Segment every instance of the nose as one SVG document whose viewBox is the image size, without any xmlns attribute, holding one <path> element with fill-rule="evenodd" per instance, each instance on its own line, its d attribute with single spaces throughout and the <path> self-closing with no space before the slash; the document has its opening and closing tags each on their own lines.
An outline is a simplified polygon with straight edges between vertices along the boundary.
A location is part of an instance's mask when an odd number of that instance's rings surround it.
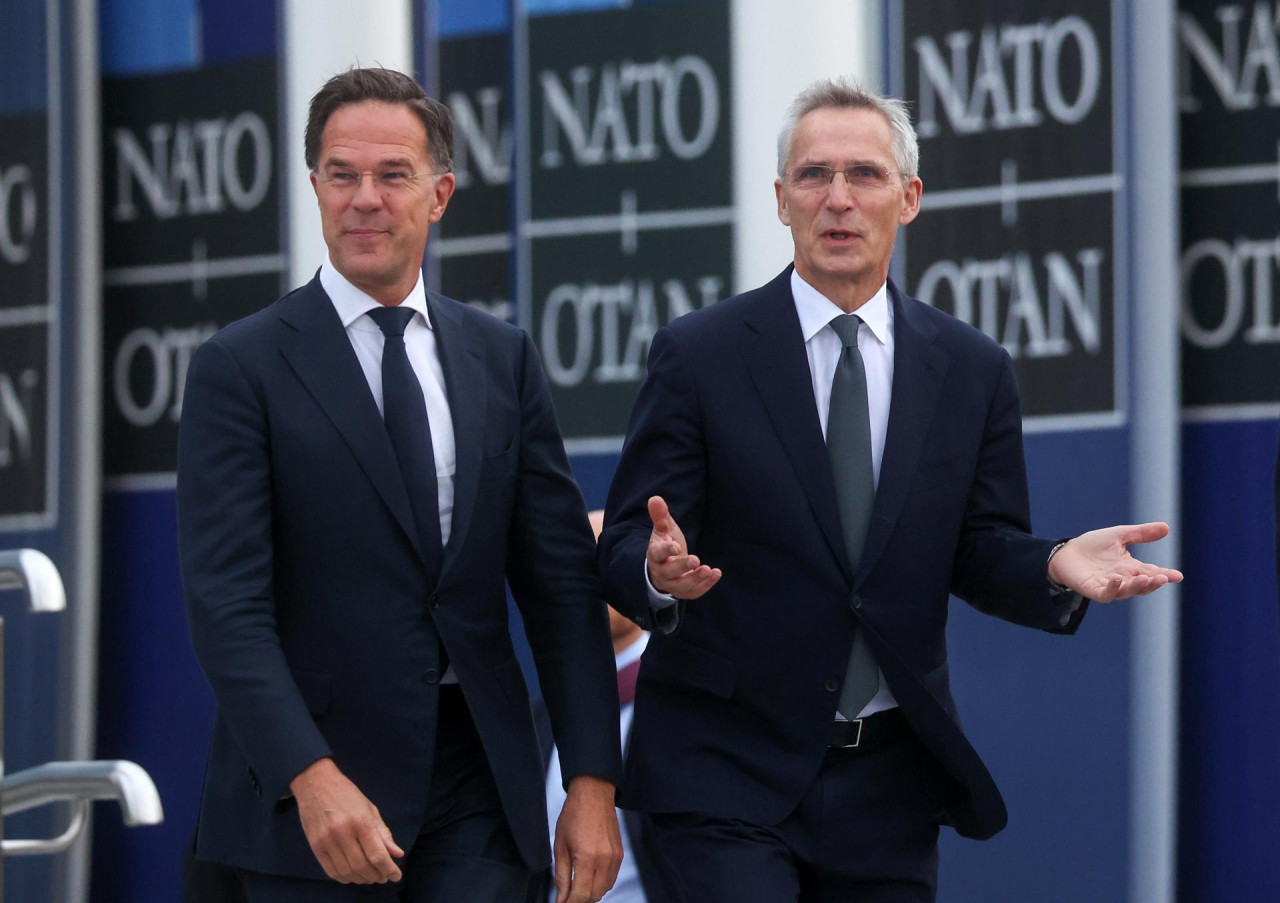
<svg viewBox="0 0 1280 903">
<path fill-rule="evenodd" d="M 360 209 L 375 209 L 382 205 L 382 194 L 375 182 L 374 173 L 366 172 L 361 175 L 351 202 Z"/>
<path fill-rule="evenodd" d="M 843 210 L 848 209 L 853 206 L 855 194 L 854 188 L 842 171 L 836 171 L 826 193 L 826 205 L 832 209 Z"/>
</svg>

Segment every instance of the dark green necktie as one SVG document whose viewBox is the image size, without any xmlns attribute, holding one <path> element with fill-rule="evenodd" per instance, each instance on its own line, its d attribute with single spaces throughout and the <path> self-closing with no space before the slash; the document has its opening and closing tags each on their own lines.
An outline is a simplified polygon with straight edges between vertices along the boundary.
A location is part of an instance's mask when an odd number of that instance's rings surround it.
<svg viewBox="0 0 1280 903">
<path fill-rule="evenodd" d="M 855 315 L 840 315 L 829 323 L 843 344 L 833 379 L 827 429 L 827 447 L 835 484 L 837 504 L 848 558 L 853 572 L 857 572 L 870 521 L 875 492 L 866 376 L 863 359 L 857 347 L 858 329 L 862 321 Z M 856 634 L 837 711 L 853 720 L 878 691 L 878 670 L 874 654 L 861 629 Z"/>
</svg>

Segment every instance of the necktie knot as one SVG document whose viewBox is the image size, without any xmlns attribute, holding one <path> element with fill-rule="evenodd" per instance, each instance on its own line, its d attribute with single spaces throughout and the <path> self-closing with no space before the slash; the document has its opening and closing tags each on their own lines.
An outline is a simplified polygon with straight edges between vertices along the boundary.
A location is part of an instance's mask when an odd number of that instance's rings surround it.
<svg viewBox="0 0 1280 903">
<path fill-rule="evenodd" d="M 368 311 L 368 314 L 380 328 L 386 337 L 396 337 L 403 336 L 408 324 L 414 316 L 414 309 L 405 306 L 389 307 L 381 306 L 376 309 Z"/>
<path fill-rule="evenodd" d="M 835 316 L 830 322 L 830 326 L 836 333 L 845 347 L 857 347 L 857 341 L 858 329 L 862 322 L 861 318 L 855 314 L 842 315 Z"/>
</svg>

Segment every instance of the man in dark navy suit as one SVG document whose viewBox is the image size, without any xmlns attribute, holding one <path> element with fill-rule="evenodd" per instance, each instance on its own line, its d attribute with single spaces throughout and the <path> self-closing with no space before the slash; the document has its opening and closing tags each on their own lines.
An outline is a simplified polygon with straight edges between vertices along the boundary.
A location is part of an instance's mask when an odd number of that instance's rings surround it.
<svg viewBox="0 0 1280 903">
<path fill-rule="evenodd" d="M 564 764 L 568 795 L 555 834 L 555 877 L 561 900 L 598 900 L 613 883 L 621 853 L 613 797 L 620 770 L 616 691 L 585 506 L 570 474 L 539 359 L 523 331 L 423 289 L 421 264 L 430 225 L 441 220 L 453 190 L 451 114 L 404 75 L 383 69 L 355 69 L 332 78 L 312 100 L 305 148 L 329 254 L 315 279 L 259 313 L 222 330 L 199 350 L 190 367 L 180 434 L 178 481 L 180 552 L 193 644 L 219 704 L 197 828 L 196 857 L 236 867 L 250 901 L 502 901 L 523 899 L 531 875 L 549 864 L 542 767 L 526 689 L 509 636 L 504 576 L 522 613 Z"/>
<path fill-rule="evenodd" d="M 1182 575 L 1135 560 L 1126 547 L 1165 536 L 1164 524 L 1108 528 L 1061 542 L 1031 536 L 1018 396 L 1009 355 L 983 334 L 901 293 L 887 277 L 897 229 L 917 217 L 921 196 L 916 138 L 904 105 L 843 82 L 821 82 L 797 97 L 778 142 L 778 217 L 793 232 L 794 264 L 765 286 L 680 318 L 657 333 L 611 493 L 599 552 L 606 599 L 654 633 L 640 670 L 622 805 L 652 813 L 658 845 L 689 901 L 930 901 L 935 899 L 938 825 L 950 824 L 967 837 L 989 837 L 1007 821 L 999 791 L 960 727 L 948 682 L 945 626 L 950 592 L 994 616 L 1052 632 L 1075 632 L 1091 598 L 1102 602 L 1150 591 Z"/>
</svg>

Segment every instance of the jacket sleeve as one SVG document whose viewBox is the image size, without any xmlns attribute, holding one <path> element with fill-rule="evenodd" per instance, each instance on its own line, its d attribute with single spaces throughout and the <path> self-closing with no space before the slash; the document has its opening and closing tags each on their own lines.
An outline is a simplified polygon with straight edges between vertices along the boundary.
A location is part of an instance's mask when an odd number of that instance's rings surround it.
<svg viewBox="0 0 1280 903">
<path fill-rule="evenodd" d="M 656 332 L 649 353 L 648 371 L 637 398 L 618 468 L 610 489 L 598 555 L 606 598 L 614 607 L 646 629 L 670 633 L 677 627 L 683 603 L 656 610 L 652 607 L 645 574 L 647 546 L 653 525 L 646 508 L 650 496 L 662 496 L 692 551 L 696 552 L 705 506 L 707 458 L 696 389 L 680 346 L 669 328 Z"/>
<path fill-rule="evenodd" d="M 594 565 L 594 544 L 582 496 L 569 468 L 544 372 L 531 340 L 523 334 L 519 357 L 520 451 L 515 502 L 511 520 L 506 570 L 513 596 L 521 612 L 549 714 L 566 784 L 577 775 L 593 775 L 620 784 L 621 766 L 616 675 L 605 610 Z"/>
<path fill-rule="evenodd" d="M 262 784 L 264 797 L 274 801 L 285 794 L 290 781 L 310 764 L 331 752 L 311 717 L 284 656 L 278 636 L 273 591 L 272 470 L 265 402 L 231 352 L 215 338 L 197 350 L 188 372 L 179 432 L 177 493 L 179 553 L 191 639 L 198 660 L 214 692 L 219 711 Z"/>
<path fill-rule="evenodd" d="M 1012 364 L 1008 354 L 1001 349 L 999 370 L 995 380 L 976 468 L 953 566 L 952 592 L 979 610 L 1011 622 L 1053 632 L 1074 633 L 1088 608 L 1072 594 L 1055 594 L 1048 578 L 1048 557 L 1057 541 L 1031 535 L 1029 495 L 1022 439 L 1020 404 Z"/>
</svg>

